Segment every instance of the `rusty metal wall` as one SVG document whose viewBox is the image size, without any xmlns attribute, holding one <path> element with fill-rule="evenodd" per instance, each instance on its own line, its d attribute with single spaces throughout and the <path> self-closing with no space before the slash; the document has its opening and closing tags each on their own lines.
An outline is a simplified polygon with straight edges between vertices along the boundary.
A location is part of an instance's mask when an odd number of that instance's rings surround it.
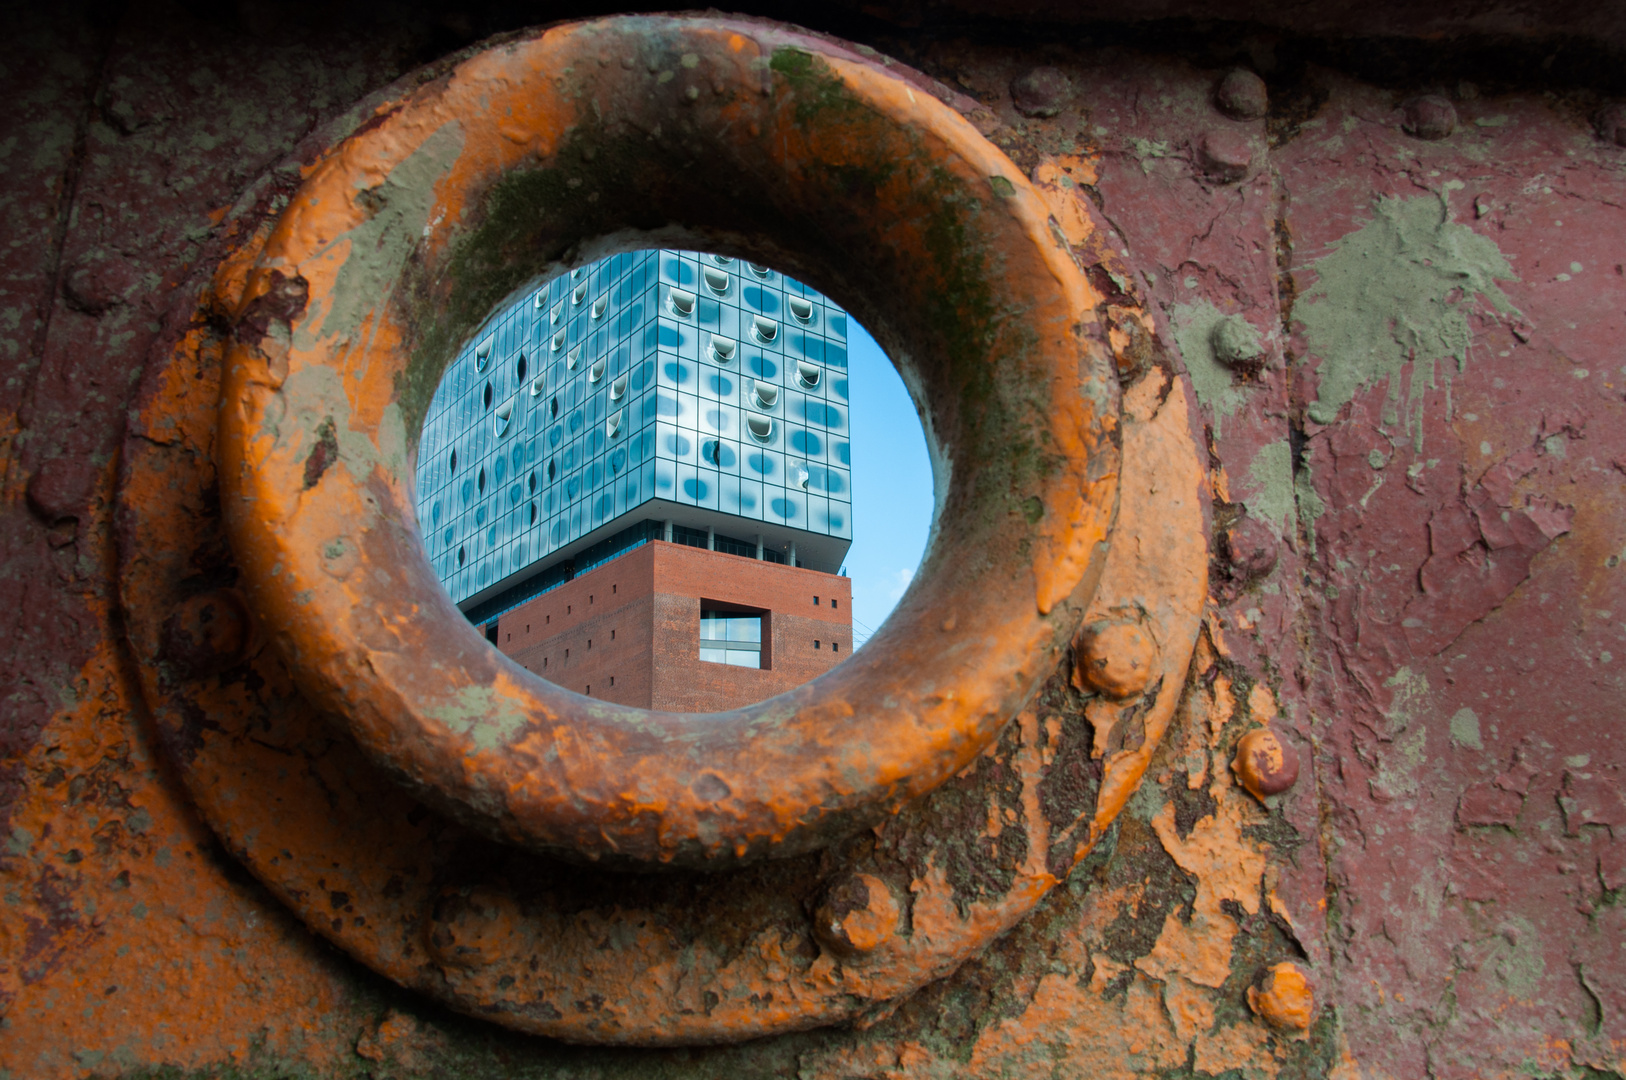
<svg viewBox="0 0 1626 1080">
<path fill-rule="evenodd" d="M 1422 24 L 1408 6 L 1348 5 L 1319 20 L 1273 9 L 1228 10 L 1212 25 L 1197 5 L 1063 21 L 1043 5 L 1006 20 L 969 6 L 781 12 L 897 56 L 947 85 L 972 121 L 1042 186 L 1079 201 L 1070 228 L 1096 255 L 1098 291 L 1151 312 L 1156 336 L 1133 346 L 1181 371 L 1210 454 L 1212 599 L 1185 700 L 1144 785 L 1102 847 L 1016 929 L 953 975 L 858 1023 L 733 1046 L 682 1050 L 589 1050 L 508 1033 L 393 987 L 313 936 L 244 871 L 201 822 L 156 750 L 119 616 L 111 519 L 117 453 L 137 379 L 178 343 L 246 205 L 276 209 L 348 109 L 401 75 L 483 35 L 582 11 L 269 9 L 151 5 L 15 13 L 0 79 L 0 236 L 5 649 L 0 654 L 0 1076 L 169 1075 L 875 1076 L 1597 1077 L 1626 1074 L 1626 725 L 1622 721 L 1626 452 L 1626 119 L 1606 108 L 1620 92 L 1620 18 L 1488 5 L 1451 9 Z M 1230 766 L 1240 735 L 1267 723 L 1302 764 L 1296 785 L 1261 800 L 1241 788 Z M 1269 972 L 1286 962 L 1308 975 L 1310 997 Z"/>
</svg>

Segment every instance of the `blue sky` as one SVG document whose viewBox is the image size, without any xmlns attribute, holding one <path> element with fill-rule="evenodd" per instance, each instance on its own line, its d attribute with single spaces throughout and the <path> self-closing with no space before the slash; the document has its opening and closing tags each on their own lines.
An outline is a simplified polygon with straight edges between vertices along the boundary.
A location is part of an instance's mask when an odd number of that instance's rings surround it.
<svg viewBox="0 0 1626 1080">
<path fill-rule="evenodd" d="M 863 328 L 849 318 L 850 425 L 852 449 L 853 543 L 845 563 L 852 581 L 855 646 L 879 629 L 903 593 L 921 559 L 930 527 L 933 504 L 933 480 L 922 427 L 913 403 L 891 361 Z"/>
</svg>

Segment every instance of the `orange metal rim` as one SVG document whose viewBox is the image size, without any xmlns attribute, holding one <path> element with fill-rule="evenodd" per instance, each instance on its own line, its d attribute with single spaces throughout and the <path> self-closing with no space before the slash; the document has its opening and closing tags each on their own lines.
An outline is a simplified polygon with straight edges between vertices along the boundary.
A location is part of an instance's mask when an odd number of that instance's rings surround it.
<svg viewBox="0 0 1626 1080">
<path fill-rule="evenodd" d="M 318 162 L 260 247 L 223 270 L 217 288 L 238 326 L 225 360 L 217 450 L 224 517 L 249 604 L 305 693 L 347 728 L 365 754 L 422 798 L 489 836 L 536 850 L 635 864 L 714 866 L 813 850 L 874 821 L 953 776 L 994 740 L 1056 665 L 1085 613 L 1117 500 L 1117 390 L 1091 290 L 1028 181 L 954 111 L 882 63 L 771 24 L 715 18 L 623 17 L 562 26 L 491 47 L 394 102 Z M 440 589 L 421 547 L 411 497 L 417 425 L 447 359 L 499 301 L 562 269 L 617 250 L 677 242 L 776 263 L 812 282 L 854 311 L 892 354 L 920 403 L 939 467 L 939 508 L 932 545 L 913 588 L 883 631 L 843 666 L 795 691 L 748 708 L 710 716 L 652 713 L 584 698 L 533 676 L 491 650 Z"/>
</svg>

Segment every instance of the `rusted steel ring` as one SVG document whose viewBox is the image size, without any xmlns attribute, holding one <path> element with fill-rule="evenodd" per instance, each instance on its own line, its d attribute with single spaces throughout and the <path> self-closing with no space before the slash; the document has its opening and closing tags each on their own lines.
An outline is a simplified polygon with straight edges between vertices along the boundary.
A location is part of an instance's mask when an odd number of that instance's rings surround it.
<svg viewBox="0 0 1626 1080">
<path fill-rule="evenodd" d="M 710 18 L 621 17 L 561 26 L 490 47 L 384 108 L 315 166 L 245 273 L 223 275 L 219 291 L 238 326 L 226 358 L 217 451 L 223 512 L 249 604 L 307 695 L 347 726 L 364 752 L 430 803 L 504 842 L 592 859 L 702 866 L 808 851 L 873 822 L 957 773 L 996 738 L 1067 649 L 1093 591 L 1117 494 L 1116 384 L 1094 313 L 1095 297 L 1028 181 L 959 115 L 884 63 L 772 24 Z M 447 361 L 498 303 L 574 264 L 651 244 L 697 247 L 773 263 L 805 278 L 852 310 L 895 359 L 921 405 L 940 480 L 933 541 L 914 585 L 884 629 L 847 663 L 800 689 L 755 706 L 709 716 L 644 712 L 585 698 L 543 681 L 492 651 L 441 591 L 421 546 L 412 503 L 415 445 L 423 414 Z"/>
</svg>

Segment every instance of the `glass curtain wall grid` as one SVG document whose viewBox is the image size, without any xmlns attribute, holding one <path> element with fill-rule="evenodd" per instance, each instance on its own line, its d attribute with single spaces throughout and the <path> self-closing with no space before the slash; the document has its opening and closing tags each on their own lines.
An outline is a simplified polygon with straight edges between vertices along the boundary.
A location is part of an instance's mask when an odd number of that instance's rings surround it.
<svg viewBox="0 0 1626 1080">
<path fill-rule="evenodd" d="M 609 257 L 556 278 L 492 316 L 452 361 L 431 402 L 420 445 L 417 484 L 418 509 L 428 555 L 453 600 L 467 608 L 493 597 L 612 531 L 626 515 L 671 519 L 675 510 L 686 524 L 746 537 L 807 538 L 834 552 L 832 572 L 852 539 L 846 313 L 820 293 L 765 266 L 691 251 L 647 250 Z"/>
</svg>

